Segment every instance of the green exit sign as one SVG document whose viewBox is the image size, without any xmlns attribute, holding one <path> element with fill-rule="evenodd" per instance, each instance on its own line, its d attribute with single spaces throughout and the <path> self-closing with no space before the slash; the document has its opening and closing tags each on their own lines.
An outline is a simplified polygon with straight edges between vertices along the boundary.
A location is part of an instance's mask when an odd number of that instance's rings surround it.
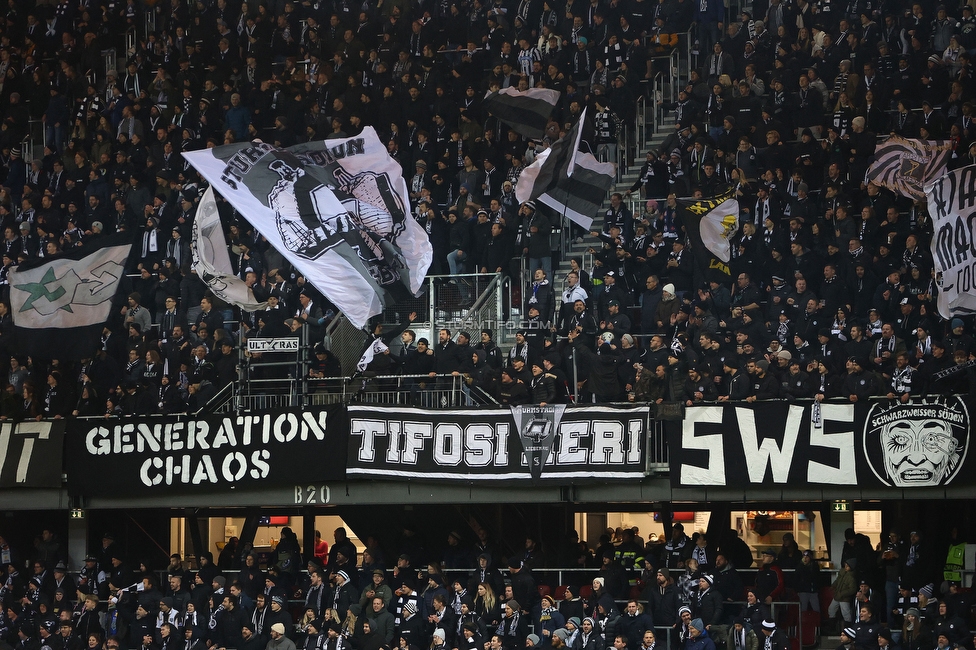
<svg viewBox="0 0 976 650">
<path fill-rule="evenodd" d="M 851 510 L 850 505 L 848 501 L 835 501 L 832 505 L 832 512 L 848 512 Z"/>
</svg>

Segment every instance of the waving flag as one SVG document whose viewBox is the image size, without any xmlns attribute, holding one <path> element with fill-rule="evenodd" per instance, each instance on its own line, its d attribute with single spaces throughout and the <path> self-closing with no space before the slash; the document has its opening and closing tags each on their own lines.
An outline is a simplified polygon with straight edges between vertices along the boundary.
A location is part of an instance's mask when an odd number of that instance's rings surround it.
<svg viewBox="0 0 976 650">
<path fill-rule="evenodd" d="M 193 223 L 191 246 L 194 268 L 197 274 L 214 294 L 223 301 L 247 311 L 264 310 L 267 306 L 267 302 L 258 302 L 250 288 L 232 270 L 221 221 L 212 187 L 207 189 L 198 207 Z"/>
<path fill-rule="evenodd" d="M 381 338 L 375 338 L 365 349 L 361 357 L 356 366 L 356 370 L 361 373 L 365 371 L 376 355 L 386 353 L 389 349 Z"/>
<path fill-rule="evenodd" d="M 112 311 L 113 303 L 124 276 L 126 262 L 132 246 L 131 234 L 104 236 L 55 258 L 29 261 L 12 268 L 8 275 L 12 316 L 19 353 L 46 359 L 73 360 L 90 356 L 98 343 L 102 330 Z"/>
<path fill-rule="evenodd" d="M 948 140 L 933 141 L 903 138 L 899 136 L 891 136 L 875 149 L 875 161 L 868 170 L 866 177 L 869 182 L 882 186 L 913 200 L 925 200 L 925 185 L 944 174 L 951 151 L 952 142 Z"/>
<path fill-rule="evenodd" d="M 531 88 L 525 91 L 520 91 L 516 88 L 510 87 L 486 94 L 483 104 L 488 111 L 519 134 L 531 139 L 540 139 L 545 135 L 546 127 L 553 110 L 560 97 L 560 92 L 552 89 Z"/>
<path fill-rule="evenodd" d="M 561 178 L 567 178 L 571 175 L 578 152 L 586 109 L 584 109 L 580 118 L 568 133 L 538 155 L 533 163 L 525 168 L 520 175 L 515 189 L 517 198 L 520 203 L 535 199 L 550 189 L 556 186 Z"/>
<path fill-rule="evenodd" d="M 591 228 L 594 217 L 601 207 L 615 178 L 615 164 L 599 162 L 592 154 L 579 152 L 577 155 L 572 177 L 558 177 L 555 185 L 537 197 L 538 201 L 548 206 L 588 230 Z"/>
<path fill-rule="evenodd" d="M 262 142 L 239 143 L 183 154 L 187 161 L 211 183 L 273 246 L 358 327 L 363 327 L 371 316 L 381 313 L 384 307 L 420 293 L 432 256 L 432 247 L 424 230 L 410 214 L 407 188 L 400 166 L 390 157 L 371 126 L 356 137 L 303 143 L 284 150 Z"/>
<path fill-rule="evenodd" d="M 729 264 L 731 257 L 731 241 L 738 230 L 739 205 L 731 192 L 716 197 L 697 199 L 678 199 L 681 220 L 691 241 L 693 253 L 699 269 L 707 280 L 715 280 L 719 282 L 727 282 L 732 278 Z"/>
<path fill-rule="evenodd" d="M 600 163 L 592 154 L 579 152 L 583 126 L 586 118 L 586 108 L 575 125 L 567 134 L 537 156 L 535 161 L 523 170 L 516 187 L 516 196 L 519 201 L 538 200 L 585 228 L 589 229 L 596 213 L 602 205 L 615 177 L 615 166 L 611 163 Z"/>
<path fill-rule="evenodd" d="M 971 198 L 976 194 L 976 166 L 967 166 L 951 171 L 927 186 L 928 198 L 928 212 L 932 221 L 933 234 L 931 242 L 931 249 L 938 287 L 937 306 L 940 315 L 947 320 L 976 314 L 976 295 L 973 291 L 972 268 L 976 263 L 976 234 L 971 226 L 976 218 L 976 209 Z"/>
</svg>

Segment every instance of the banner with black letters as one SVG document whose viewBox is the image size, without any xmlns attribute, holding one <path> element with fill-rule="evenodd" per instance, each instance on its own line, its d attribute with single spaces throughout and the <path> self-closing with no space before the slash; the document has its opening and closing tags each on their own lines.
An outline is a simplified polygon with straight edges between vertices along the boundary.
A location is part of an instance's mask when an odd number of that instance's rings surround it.
<svg viewBox="0 0 976 650">
<path fill-rule="evenodd" d="M 131 493 L 151 494 L 203 488 L 214 491 L 339 480 L 344 479 L 348 424 L 344 407 L 340 405 L 303 409 L 279 409 L 250 414 L 227 414 L 202 417 L 184 416 L 79 420 L 68 423 L 65 467 L 70 493 L 87 495 Z"/>
<path fill-rule="evenodd" d="M 0 484 L 0 488 L 60 488 L 62 484 L 62 463 L 66 421 L 62 420 L 30 421 L 0 424 Z"/>
<path fill-rule="evenodd" d="M 667 422 L 671 482 L 673 487 L 724 487 L 828 485 L 909 489 L 973 483 L 976 460 L 971 452 L 970 419 L 973 406 L 958 396 L 916 398 L 907 403 L 887 399 L 853 403 L 813 402 L 791 403 L 786 401 L 688 406 L 683 421 Z"/>
<path fill-rule="evenodd" d="M 528 406 L 493 409 L 432 410 L 362 406 L 349 406 L 349 447 L 346 473 L 349 478 L 394 479 L 404 478 L 474 481 L 570 479 L 577 480 L 639 479 L 643 477 L 649 418 L 649 407 L 616 407 L 597 405 L 576 408 L 564 405 Z"/>
<path fill-rule="evenodd" d="M 926 186 L 929 214 L 932 220 L 933 232 L 931 248 L 938 287 L 937 307 L 940 315 L 946 319 L 976 314 L 976 229 L 972 226 L 976 215 L 976 165 L 970 165 L 950 172 Z"/>
</svg>

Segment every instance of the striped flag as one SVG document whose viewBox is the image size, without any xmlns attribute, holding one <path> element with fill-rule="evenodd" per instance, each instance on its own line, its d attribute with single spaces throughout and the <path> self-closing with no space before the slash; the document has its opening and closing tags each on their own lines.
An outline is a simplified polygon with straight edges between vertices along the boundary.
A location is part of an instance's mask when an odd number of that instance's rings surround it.
<svg viewBox="0 0 976 650">
<path fill-rule="evenodd" d="M 924 186 L 944 174 L 951 151 L 951 140 L 928 140 L 908 139 L 897 136 L 892 136 L 876 148 L 875 160 L 867 172 L 866 177 L 868 182 L 884 187 L 913 200 L 925 200 Z"/>
<path fill-rule="evenodd" d="M 487 93 L 484 99 L 484 107 L 500 120 L 522 136 L 532 139 L 541 139 L 544 135 L 551 114 L 560 97 L 560 92 L 552 89 L 532 88 L 522 92 L 512 87 Z"/>
<path fill-rule="evenodd" d="M 556 185 L 537 197 L 538 201 L 567 217 L 587 230 L 591 228 L 594 215 L 599 211 L 615 178 L 615 166 L 611 163 L 601 163 L 590 153 L 578 153 L 572 176 L 559 179 Z"/>
<path fill-rule="evenodd" d="M 525 168 L 520 175 L 515 189 L 517 198 L 520 203 L 536 199 L 550 187 L 554 187 L 560 177 L 569 177 L 572 172 L 579 146 L 586 109 L 584 109 L 579 120 L 566 135 L 556 141 L 547 149 L 539 153 L 533 163 Z"/>
</svg>

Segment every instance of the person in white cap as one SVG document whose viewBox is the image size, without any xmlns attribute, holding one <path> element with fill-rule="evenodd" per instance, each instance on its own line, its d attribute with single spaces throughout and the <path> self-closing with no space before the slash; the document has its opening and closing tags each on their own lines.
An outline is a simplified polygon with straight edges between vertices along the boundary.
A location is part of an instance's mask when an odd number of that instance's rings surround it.
<svg viewBox="0 0 976 650">
<path fill-rule="evenodd" d="M 447 647 L 445 643 L 446 635 L 447 637 L 445 630 L 441 628 L 436 628 L 433 632 L 432 637 L 431 650 L 442 650 Z"/>
<path fill-rule="evenodd" d="M 657 308 L 655 316 L 658 328 L 668 328 L 673 322 L 681 306 L 680 301 L 676 300 L 676 290 L 674 284 L 668 283 L 662 287 L 662 296 Z"/>
<path fill-rule="evenodd" d="M 271 630 L 270 634 L 271 638 L 267 645 L 266 650 L 296 650 L 295 643 L 285 635 L 285 626 L 281 623 L 276 623 L 271 626 Z"/>
</svg>

